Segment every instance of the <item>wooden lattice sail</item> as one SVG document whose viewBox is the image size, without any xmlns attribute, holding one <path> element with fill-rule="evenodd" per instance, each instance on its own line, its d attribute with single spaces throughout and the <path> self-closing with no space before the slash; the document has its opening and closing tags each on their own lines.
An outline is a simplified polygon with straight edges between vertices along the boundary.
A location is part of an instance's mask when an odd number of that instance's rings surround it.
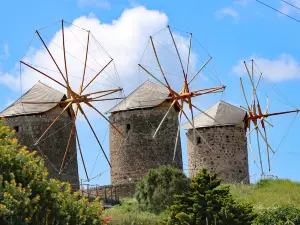
<svg viewBox="0 0 300 225">
<path fill-rule="evenodd" d="M 91 79 L 87 79 L 87 66 L 90 53 L 89 50 L 90 42 L 91 38 L 94 38 L 90 31 L 86 31 L 87 39 L 85 46 L 85 58 L 79 90 L 75 90 L 72 86 L 69 78 L 67 56 L 66 58 L 67 52 L 65 42 L 65 21 L 61 20 L 62 49 L 63 67 L 59 66 L 58 60 L 54 56 L 48 47 L 39 31 L 37 29 L 36 34 L 40 40 L 43 46 L 46 50 L 64 82 L 61 82 L 49 73 L 44 72 L 36 66 L 30 64 L 30 62 L 21 61 L 19 62 L 37 72 L 42 76 L 50 80 L 64 89 L 68 99 L 58 102 L 21 102 L 24 104 L 59 104 L 65 106 L 61 112 L 52 122 L 36 142 L 36 146 L 48 133 L 50 129 L 61 117 L 66 111 L 70 111 L 72 122 L 72 127 L 70 131 L 68 142 L 60 165 L 59 174 L 63 170 L 66 158 L 70 145 L 72 137 L 75 135 L 76 140 L 80 153 L 87 179 L 89 180 L 86 167 L 82 153 L 76 122 L 80 113 L 83 116 L 89 126 L 91 131 L 110 166 L 110 163 L 101 143 L 91 123 L 89 118 L 84 109 L 83 105 L 87 106 L 94 110 L 97 113 L 119 132 L 117 129 L 102 112 L 95 107 L 92 103 L 97 102 L 110 101 L 120 99 L 119 97 L 109 97 L 111 95 L 122 91 L 122 88 L 108 89 L 103 89 L 89 93 L 85 93 L 88 87 L 94 83 L 97 79 L 113 61 L 111 57 L 108 63 L 101 68 Z"/>
<path fill-rule="evenodd" d="M 176 51 L 178 61 L 172 63 L 179 63 L 181 68 L 183 81 L 181 91 L 177 92 L 175 87 L 172 87 L 165 73 L 158 54 L 154 41 L 154 37 L 150 35 L 150 41 L 159 70 L 163 78 L 163 80 L 160 79 L 147 69 L 148 68 L 140 63 L 139 66 L 140 68 L 168 90 L 170 94 L 169 100 L 171 100 L 171 104 L 165 115 L 162 119 L 157 128 L 153 136 L 154 139 L 162 125 L 164 121 L 167 117 L 172 107 L 176 105 L 179 109 L 179 122 L 177 134 L 175 144 L 173 159 L 175 158 L 178 140 L 179 140 L 182 117 L 183 115 L 193 128 L 194 132 L 194 142 L 195 144 L 196 132 L 204 140 L 208 147 L 212 150 L 211 146 L 205 140 L 202 136 L 196 129 L 194 125 L 194 111 L 195 109 L 203 113 L 210 118 L 216 120 L 207 114 L 193 103 L 193 99 L 203 95 L 217 93 L 221 92 L 225 89 L 224 85 L 217 86 L 215 87 L 195 90 L 191 90 L 190 85 L 194 81 L 196 77 L 200 75 L 202 71 L 212 59 L 211 55 L 207 60 L 194 74 L 190 74 L 189 70 L 190 68 L 190 64 L 191 50 L 193 37 L 192 33 L 189 33 L 189 44 L 188 49 L 187 62 L 185 66 L 184 64 L 178 46 L 175 40 L 174 35 L 170 26 L 167 26 L 169 37 Z M 191 118 L 188 117 L 188 113 L 184 109 L 185 104 L 188 105 L 191 116 Z"/>
<path fill-rule="evenodd" d="M 263 78 L 263 73 L 261 73 L 257 76 L 255 76 L 255 69 L 256 63 L 251 59 L 251 69 L 249 69 L 249 65 L 244 61 L 245 68 L 247 72 L 248 77 L 250 81 L 252 92 L 251 102 L 248 101 L 243 82 L 243 78 L 240 78 L 240 83 L 244 98 L 245 99 L 246 107 L 240 106 L 247 111 L 246 121 L 247 129 L 246 137 L 249 138 L 250 151 L 253 152 L 252 146 L 251 135 L 252 131 L 256 133 L 256 138 L 260 163 L 261 171 L 262 175 L 264 175 L 264 171 L 263 167 L 261 147 L 260 140 L 262 139 L 266 146 L 266 150 L 268 161 L 268 170 L 271 171 L 270 158 L 270 152 L 275 153 L 274 148 L 270 144 L 268 140 L 267 131 L 267 126 L 274 127 L 267 119 L 267 118 L 280 115 L 294 113 L 298 113 L 300 110 L 296 109 L 288 111 L 277 112 L 269 113 L 269 102 L 267 97 L 266 103 L 267 103 L 266 109 L 264 112 L 262 109 L 259 98 L 257 94 L 257 90 L 261 81 Z"/>
</svg>

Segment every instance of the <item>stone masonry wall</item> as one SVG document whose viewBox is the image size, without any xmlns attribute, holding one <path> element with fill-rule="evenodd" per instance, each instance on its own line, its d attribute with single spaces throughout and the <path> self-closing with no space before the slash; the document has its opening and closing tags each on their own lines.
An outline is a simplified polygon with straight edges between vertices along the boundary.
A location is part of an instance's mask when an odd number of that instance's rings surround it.
<svg viewBox="0 0 300 225">
<path fill-rule="evenodd" d="M 149 109 L 139 109 L 127 111 L 115 112 L 110 117 L 110 121 L 122 132 L 125 137 L 124 138 L 110 125 L 110 158 L 112 167 L 111 170 L 111 180 L 112 184 L 120 184 L 135 181 L 141 179 L 149 169 L 172 164 L 178 168 L 182 169 L 182 156 L 180 138 L 180 136 L 177 145 L 175 161 L 173 163 L 173 156 L 178 125 L 178 112 L 173 108 L 162 125 L 159 132 L 155 138 L 152 137 L 158 126 L 168 109 L 170 104 L 165 104 L 167 105 Z"/>
<path fill-rule="evenodd" d="M 62 116 L 46 134 L 40 143 L 35 146 L 33 145 L 41 136 L 48 127 L 62 110 L 58 105 L 57 107 L 45 113 L 41 114 L 28 115 L 9 117 L 6 118 L 5 124 L 8 125 L 13 129 L 18 129 L 16 136 L 21 144 L 27 146 L 30 151 L 36 150 L 37 154 L 43 157 L 49 173 L 49 177 L 58 179 L 58 180 L 71 182 L 72 190 L 79 190 L 79 182 L 77 158 L 75 134 L 73 135 L 65 162 L 65 167 L 60 175 L 59 172 L 60 167 L 68 141 L 71 128 L 71 118 L 67 112 Z"/>
<path fill-rule="evenodd" d="M 238 126 L 222 126 L 217 127 L 199 128 L 196 130 L 198 130 L 203 137 L 209 144 L 213 148 L 214 152 L 210 150 L 203 140 L 196 132 L 195 142 L 196 146 L 194 150 L 193 137 L 193 129 L 188 130 L 187 135 L 188 158 L 189 170 L 189 176 L 192 177 L 202 168 L 207 168 L 211 172 L 217 172 L 219 178 L 222 178 L 224 183 L 249 183 L 248 155 L 247 150 L 247 140 L 245 136 L 245 128 Z"/>
</svg>

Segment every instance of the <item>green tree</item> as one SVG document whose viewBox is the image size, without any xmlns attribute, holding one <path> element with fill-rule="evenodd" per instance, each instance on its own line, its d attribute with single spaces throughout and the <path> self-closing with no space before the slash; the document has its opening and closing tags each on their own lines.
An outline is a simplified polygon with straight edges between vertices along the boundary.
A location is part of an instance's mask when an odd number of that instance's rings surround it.
<svg viewBox="0 0 300 225">
<path fill-rule="evenodd" d="M 217 174 L 210 175 L 206 169 L 202 169 L 196 176 L 192 178 L 187 191 L 184 193 L 175 197 L 174 202 L 170 209 L 170 218 L 169 224 L 203 225 L 215 224 L 238 225 L 246 225 L 251 223 L 255 217 L 252 206 L 248 204 L 238 204 L 229 193 L 229 186 L 221 186 L 221 180 L 217 178 Z"/>
<path fill-rule="evenodd" d="M 20 225 L 27 224 L 36 224 L 40 225 L 49 224 L 53 225 L 82 224 L 105 224 L 110 219 L 102 217 L 103 209 L 99 201 L 89 202 L 85 197 L 81 197 L 79 192 L 71 193 L 71 187 L 69 183 L 64 182 L 60 182 L 54 179 L 48 179 L 48 173 L 45 167 L 42 158 L 35 156 L 35 152 L 30 153 L 26 148 L 19 145 L 18 141 L 14 137 L 14 132 L 11 132 L 9 127 L 3 125 L 3 121 L 0 119 L 0 225 L 11 225 L 16 224 Z"/>
<path fill-rule="evenodd" d="M 174 195 L 183 193 L 186 190 L 188 181 L 184 173 L 180 170 L 176 168 L 168 166 L 163 166 L 156 169 L 150 169 L 141 181 L 137 184 L 136 191 L 136 198 L 141 209 L 156 213 L 160 213 L 166 209 L 172 204 Z"/>
</svg>

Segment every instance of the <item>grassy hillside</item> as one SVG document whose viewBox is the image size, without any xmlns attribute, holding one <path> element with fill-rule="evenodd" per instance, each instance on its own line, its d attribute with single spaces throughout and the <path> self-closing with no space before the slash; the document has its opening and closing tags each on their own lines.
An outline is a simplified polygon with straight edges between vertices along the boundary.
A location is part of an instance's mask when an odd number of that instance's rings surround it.
<svg viewBox="0 0 300 225">
<path fill-rule="evenodd" d="M 262 209 L 271 207 L 275 205 L 284 205 L 291 204 L 296 207 L 300 208 L 300 183 L 289 181 L 291 180 L 263 180 L 253 185 L 232 185 L 231 190 L 232 195 L 239 201 L 246 201 L 252 203 L 256 210 L 259 211 Z"/>
</svg>

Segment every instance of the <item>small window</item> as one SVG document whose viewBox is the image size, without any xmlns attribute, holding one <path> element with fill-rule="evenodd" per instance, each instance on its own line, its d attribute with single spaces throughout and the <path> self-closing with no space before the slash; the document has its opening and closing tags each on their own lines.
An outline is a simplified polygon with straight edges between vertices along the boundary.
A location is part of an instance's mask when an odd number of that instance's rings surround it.
<svg viewBox="0 0 300 225">
<path fill-rule="evenodd" d="M 201 144 L 201 137 L 197 137 L 197 143 L 198 145 Z"/>
<path fill-rule="evenodd" d="M 129 132 L 131 128 L 131 126 L 132 125 L 128 124 L 126 126 L 126 132 Z"/>
<path fill-rule="evenodd" d="M 19 133 L 19 126 L 14 126 L 14 128 L 13 128 L 17 134 L 18 131 Z"/>
</svg>

